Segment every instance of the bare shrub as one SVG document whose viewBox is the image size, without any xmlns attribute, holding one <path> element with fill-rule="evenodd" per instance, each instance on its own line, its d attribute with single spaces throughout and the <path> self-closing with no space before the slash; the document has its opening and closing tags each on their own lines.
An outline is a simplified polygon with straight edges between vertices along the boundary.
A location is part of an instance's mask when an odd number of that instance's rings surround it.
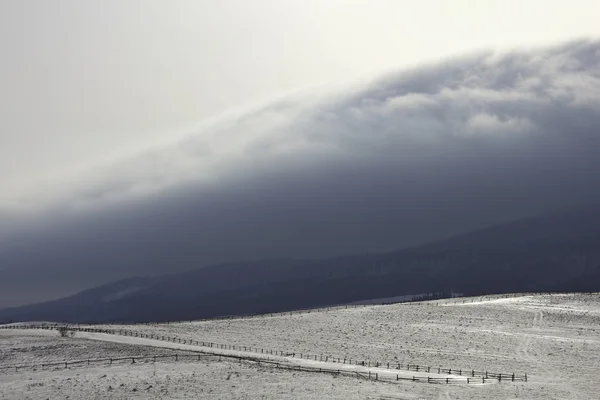
<svg viewBox="0 0 600 400">
<path fill-rule="evenodd" d="M 72 330 L 65 326 L 62 326 L 57 328 L 60 336 L 63 337 L 69 337 L 73 338 L 75 334 L 75 331 Z"/>
</svg>

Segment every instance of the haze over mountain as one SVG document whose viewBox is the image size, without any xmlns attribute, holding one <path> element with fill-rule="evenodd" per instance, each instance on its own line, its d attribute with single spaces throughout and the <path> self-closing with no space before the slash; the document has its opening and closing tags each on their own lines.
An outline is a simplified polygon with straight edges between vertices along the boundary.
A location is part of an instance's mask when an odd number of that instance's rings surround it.
<svg viewBox="0 0 600 400">
<path fill-rule="evenodd" d="M 334 92 L 310 92 L 216 120 L 193 135 L 169 145 L 163 145 L 45 188 L 15 204 L 4 203 L 0 216 L 0 306 L 5 307 L 55 298 L 122 278 L 180 272 L 215 263 L 280 258 L 308 259 L 394 250 L 565 207 L 600 202 L 600 40 L 579 40 L 552 47 L 499 52 L 481 52 L 383 76 L 370 82 Z"/>
<path fill-rule="evenodd" d="M 563 211 L 500 225 L 426 245 L 395 252 L 359 255 L 320 260 L 300 260 L 280 259 L 223 264 L 158 278 L 137 278 L 115 282 L 57 301 L 11 309 L 0 310 L 0 322 L 39 320 L 79 322 L 134 322 L 194 319 L 237 314 L 272 312 L 347 303 L 359 300 L 381 298 L 410 294 L 458 291 L 469 295 L 494 293 L 538 291 L 600 291 L 600 204 Z"/>
</svg>

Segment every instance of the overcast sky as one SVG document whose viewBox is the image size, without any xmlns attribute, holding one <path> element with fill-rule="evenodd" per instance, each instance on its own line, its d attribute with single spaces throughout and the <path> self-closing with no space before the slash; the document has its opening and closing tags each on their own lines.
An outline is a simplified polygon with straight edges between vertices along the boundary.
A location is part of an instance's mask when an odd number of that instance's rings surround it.
<svg viewBox="0 0 600 400">
<path fill-rule="evenodd" d="M 270 0 L 176 1 L 128 0 L 79 1 L 9 0 L 0 2 L 0 48 L 3 52 L 0 73 L 0 177 L 3 199 L 13 201 L 39 183 L 94 165 L 194 131 L 208 117 L 300 90 L 375 76 L 376 72 L 392 70 L 470 51 L 549 43 L 575 37 L 600 36 L 600 3 L 594 0 L 551 1 L 547 0 L 436 0 L 432 1 L 372 0 Z"/>
<path fill-rule="evenodd" d="M 52 298 L 120 278 L 174 272 L 218 262 L 276 257 L 328 257 L 351 253 L 393 250 L 564 207 L 600 201 L 600 129 L 600 5 L 594 1 L 263 1 L 198 2 L 104 1 L 17 1 L 0 3 L 0 40 L 3 61 L 0 78 L 0 307 Z"/>
</svg>

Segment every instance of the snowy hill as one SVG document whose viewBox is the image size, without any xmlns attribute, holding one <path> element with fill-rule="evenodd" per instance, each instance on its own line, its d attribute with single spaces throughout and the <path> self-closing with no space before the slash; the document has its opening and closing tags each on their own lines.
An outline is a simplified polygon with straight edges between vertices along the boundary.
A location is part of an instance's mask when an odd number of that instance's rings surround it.
<svg viewBox="0 0 600 400">
<path fill-rule="evenodd" d="M 600 340 L 600 294 L 568 294 L 534 295 L 523 294 L 444 300 L 420 303 L 333 309 L 326 312 L 289 313 L 225 320 L 145 325 L 95 325 L 93 329 L 129 331 L 133 336 L 79 332 L 72 338 L 60 338 L 55 330 L 0 329 L 0 399 L 51 398 L 70 396 L 74 398 L 291 398 L 496 399 L 593 399 L 600 388 L 595 378 Z M 83 363 L 42 369 L 39 363 L 98 357 L 102 355 L 134 357 L 146 354 L 166 354 L 170 353 L 197 354 L 193 357 L 156 361 L 151 358 L 133 363 L 129 359 L 112 365 Z M 380 375 L 378 380 L 333 373 L 319 373 L 279 368 L 259 361 L 275 357 L 284 365 L 317 365 Z M 482 371 L 527 374 L 527 382 L 489 379 L 484 382 L 466 382 L 472 371 Z M 397 380 L 386 381 L 385 376 L 462 377 L 462 383 L 429 383 L 425 381 Z M 240 360 L 217 356 L 228 352 L 246 355 Z M 267 354 L 260 349 L 279 349 L 284 355 Z M 19 370 L 1 368 L 7 365 L 22 365 Z M 177 340 L 165 341 L 163 335 Z M 417 373 L 413 365 L 422 366 Z"/>
</svg>

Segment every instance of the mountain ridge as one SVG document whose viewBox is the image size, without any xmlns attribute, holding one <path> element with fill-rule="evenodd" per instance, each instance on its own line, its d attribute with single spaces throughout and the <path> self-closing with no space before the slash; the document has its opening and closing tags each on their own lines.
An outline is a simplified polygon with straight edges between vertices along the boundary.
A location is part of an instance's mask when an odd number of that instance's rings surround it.
<svg viewBox="0 0 600 400">
<path fill-rule="evenodd" d="M 498 293 L 516 291 L 600 290 L 600 229 L 595 223 L 600 220 L 600 206 L 587 206 L 518 220 L 419 246 L 391 252 L 350 255 L 318 260 L 277 259 L 216 264 L 191 271 L 151 278 L 129 278 L 83 291 L 77 294 L 57 300 L 0 310 L 0 322 L 31 320 L 53 320 L 75 322 L 133 322 L 204 318 L 224 315 L 282 311 L 350 302 L 372 298 L 454 290 L 469 294 Z"/>
</svg>

